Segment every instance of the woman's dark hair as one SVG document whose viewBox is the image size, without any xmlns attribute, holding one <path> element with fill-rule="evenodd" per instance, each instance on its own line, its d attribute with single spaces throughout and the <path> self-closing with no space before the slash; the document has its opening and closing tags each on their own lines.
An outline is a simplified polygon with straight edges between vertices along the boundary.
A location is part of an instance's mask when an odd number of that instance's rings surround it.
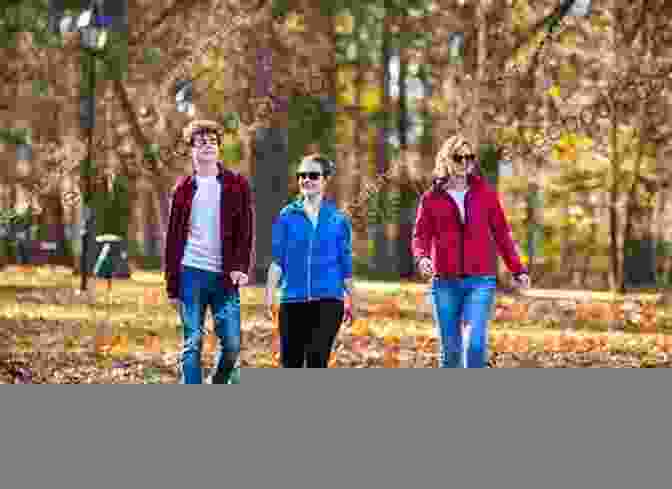
<svg viewBox="0 0 672 489">
<path fill-rule="evenodd" d="M 312 154 L 303 158 L 303 161 L 311 161 L 320 164 L 322 170 L 322 174 L 326 177 L 333 176 L 335 173 L 335 163 L 331 160 L 320 154 Z"/>
</svg>

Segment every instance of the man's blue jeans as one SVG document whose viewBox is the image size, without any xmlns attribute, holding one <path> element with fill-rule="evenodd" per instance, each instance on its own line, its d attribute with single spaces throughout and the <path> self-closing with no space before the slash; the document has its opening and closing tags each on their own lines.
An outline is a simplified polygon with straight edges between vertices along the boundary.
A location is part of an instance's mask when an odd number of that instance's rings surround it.
<svg viewBox="0 0 672 489">
<path fill-rule="evenodd" d="M 441 359 L 440 364 L 442 368 L 483 368 L 487 367 L 488 351 L 488 324 L 495 299 L 496 276 L 471 276 L 466 278 L 447 279 L 433 278 L 432 283 L 431 294 L 434 319 L 439 334 L 441 349 Z M 464 323 L 469 326 L 465 332 Z"/>
<path fill-rule="evenodd" d="M 234 369 L 240 350 L 240 292 L 227 292 L 221 285 L 220 275 L 214 272 L 183 266 L 180 278 L 180 317 L 182 322 L 184 335 L 184 344 L 182 356 L 182 381 L 186 384 L 202 384 L 202 371 L 201 360 L 206 309 L 210 307 L 214 320 L 215 332 L 219 339 L 220 345 L 215 364 L 215 373 L 212 384 L 226 383 Z"/>
</svg>

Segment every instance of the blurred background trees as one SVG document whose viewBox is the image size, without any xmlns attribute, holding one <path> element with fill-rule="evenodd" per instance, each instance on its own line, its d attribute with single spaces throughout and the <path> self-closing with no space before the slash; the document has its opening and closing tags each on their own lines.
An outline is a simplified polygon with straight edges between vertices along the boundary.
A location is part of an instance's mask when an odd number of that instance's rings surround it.
<svg viewBox="0 0 672 489">
<path fill-rule="evenodd" d="M 220 153 L 227 165 L 250 176 L 256 190 L 258 235 L 257 254 L 267 254 L 261 229 L 297 190 L 292 176 L 301 155 L 318 149 L 336 160 L 338 170 L 332 196 L 354 217 L 357 270 L 370 276 L 399 278 L 413 273 L 409 244 L 417 199 L 428 187 L 435 152 L 443 139 L 458 131 L 467 133 L 480 148 L 485 173 L 499 191 L 512 222 L 514 234 L 538 285 L 614 288 L 668 284 L 672 270 L 669 199 L 671 132 L 672 6 L 662 0 L 619 2 L 612 0 L 582 0 L 558 23 L 556 0 L 450 0 L 328 1 L 296 0 L 245 2 L 232 0 L 154 1 L 128 0 L 128 42 L 109 40 L 116 49 L 98 66 L 95 139 L 96 185 L 110 189 L 117 174 L 128 181 L 129 214 L 128 235 L 140 264 L 160 266 L 170 191 L 177 175 L 191 170 L 187 149 L 179 142 L 180 129 L 193 117 L 216 119 L 229 129 Z M 30 159 L 15 133 L 4 135 L 0 195 L 4 209 L 28 202 L 36 209 L 57 209 L 42 218 L 65 227 L 77 253 L 80 165 L 86 151 L 78 114 L 82 51 L 72 34 L 48 37 L 48 2 L 33 1 L 6 5 L 2 15 L 0 55 L 0 128 L 31 129 Z M 266 268 L 263 255 L 256 268 Z"/>
</svg>

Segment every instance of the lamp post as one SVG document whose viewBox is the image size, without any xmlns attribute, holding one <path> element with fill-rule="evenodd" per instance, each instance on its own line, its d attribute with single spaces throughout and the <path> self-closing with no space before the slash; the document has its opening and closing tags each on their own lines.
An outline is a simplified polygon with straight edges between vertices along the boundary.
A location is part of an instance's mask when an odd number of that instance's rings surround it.
<svg viewBox="0 0 672 489">
<path fill-rule="evenodd" d="M 195 108 L 193 102 L 193 80 L 180 80 L 176 82 L 176 90 L 175 101 L 178 112 L 186 113 L 192 118 L 195 114 Z"/>
<path fill-rule="evenodd" d="M 80 14 L 76 22 L 70 17 L 65 17 L 60 23 L 61 33 L 78 30 L 81 36 L 81 46 L 90 56 L 88 84 L 88 96 L 82 98 L 80 109 L 81 122 L 82 128 L 88 131 L 87 135 L 88 143 L 86 171 L 82 176 L 82 228 L 81 232 L 82 242 L 82 248 L 80 262 L 81 284 L 82 293 L 87 290 L 89 239 L 92 230 L 90 226 L 94 217 L 94 210 L 88 206 L 92 188 L 92 171 L 94 167 L 92 159 L 93 147 L 93 131 L 95 123 L 95 114 L 96 54 L 104 49 L 107 39 L 107 32 L 105 27 L 107 23 L 101 15 L 102 5 L 102 0 L 92 0 L 89 8 Z"/>
</svg>

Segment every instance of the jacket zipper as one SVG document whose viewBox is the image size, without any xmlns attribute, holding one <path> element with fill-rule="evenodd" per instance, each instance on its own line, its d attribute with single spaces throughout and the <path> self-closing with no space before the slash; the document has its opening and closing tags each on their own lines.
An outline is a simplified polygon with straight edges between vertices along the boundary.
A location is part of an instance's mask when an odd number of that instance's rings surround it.
<svg viewBox="0 0 672 489">
<path fill-rule="evenodd" d="M 463 275 L 464 273 L 464 248 L 465 244 L 464 241 L 464 237 L 466 229 L 468 222 L 468 203 L 469 189 L 465 194 L 464 203 L 464 207 L 465 219 L 462 228 L 461 252 L 461 269 Z"/>
<path fill-rule="evenodd" d="M 311 263 L 312 247 L 314 231 L 312 228 L 313 225 L 309 218 L 309 224 L 311 227 L 311 234 L 309 251 L 308 258 L 308 301 L 312 300 L 311 299 Z"/>
<path fill-rule="evenodd" d="M 311 261 L 313 241 L 317 226 L 313 226 L 313 224 L 304 209 L 304 215 L 308 221 L 311 230 L 311 234 L 309 250 L 308 259 L 308 301 L 312 300 L 311 293 Z M 318 213 L 318 225 L 319 223 L 319 211 Z"/>
</svg>

